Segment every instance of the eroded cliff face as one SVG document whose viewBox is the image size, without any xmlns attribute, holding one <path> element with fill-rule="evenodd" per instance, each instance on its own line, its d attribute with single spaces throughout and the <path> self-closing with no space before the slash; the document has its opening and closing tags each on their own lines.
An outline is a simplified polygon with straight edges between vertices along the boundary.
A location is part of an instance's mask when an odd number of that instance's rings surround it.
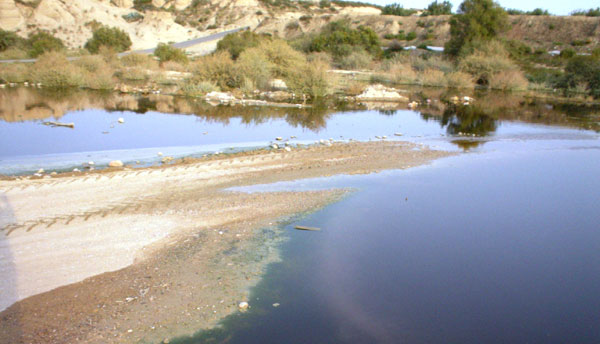
<svg viewBox="0 0 600 344">
<path fill-rule="evenodd" d="M 132 0 L 0 0 L 0 28 L 15 31 L 23 37 L 36 30 L 48 30 L 60 38 L 71 48 L 82 47 L 91 36 L 93 28 L 100 24 L 118 27 L 129 33 L 133 43 L 132 49 L 142 49 L 154 47 L 161 42 L 179 42 L 234 28 L 249 27 L 257 32 L 287 38 L 292 38 L 307 32 L 316 32 L 333 20 L 346 19 L 354 26 L 366 25 L 374 29 L 379 35 L 415 32 L 417 36 L 416 40 L 402 43 L 416 45 L 424 43 L 441 46 L 449 39 L 449 16 L 420 17 L 416 16 L 404 17 L 382 15 L 377 7 L 343 7 L 332 5 L 321 9 L 318 2 L 284 2 L 277 7 L 258 0 L 154 0 L 138 8 Z M 600 45 L 600 18 L 544 16 L 510 16 L 512 27 L 504 36 L 509 39 L 522 40 L 534 48 L 552 49 L 556 42 L 567 45 L 576 40 L 590 41 L 586 49 Z"/>
</svg>

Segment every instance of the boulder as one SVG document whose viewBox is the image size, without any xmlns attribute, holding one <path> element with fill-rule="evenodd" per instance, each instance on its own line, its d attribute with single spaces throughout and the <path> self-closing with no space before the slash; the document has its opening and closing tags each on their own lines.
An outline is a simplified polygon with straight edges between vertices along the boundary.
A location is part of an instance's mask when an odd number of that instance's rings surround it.
<svg viewBox="0 0 600 344">
<path fill-rule="evenodd" d="M 286 90 L 288 89 L 287 85 L 284 80 L 278 79 L 273 79 L 272 81 L 271 79 L 270 85 L 272 88 L 280 90 Z"/>
<path fill-rule="evenodd" d="M 213 91 L 209 93 L 205 96 L 205 100 L 211 104 L 227 104 L 234 103 L 237 99 L 230 93 Z"/>
</svg>

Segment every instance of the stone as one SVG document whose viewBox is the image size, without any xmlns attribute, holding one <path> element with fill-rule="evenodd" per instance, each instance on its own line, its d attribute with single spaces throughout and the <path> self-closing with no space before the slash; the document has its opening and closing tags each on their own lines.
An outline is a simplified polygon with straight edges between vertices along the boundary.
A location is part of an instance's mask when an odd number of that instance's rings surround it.
<svg viewBox="0 0 600 344">
<path fill-rule="evenodd" d="M 39 174 L 41 174 L 45 172 L 43 168 L 41 168 L 36 172 Z"/>
<path fill-rule="evenodd" d="M 281 305 L 278 303 L 273 303 L 272 307 L 273 306 L 274 307 L 278 307 Z"/>
<path fill-rule="evenodd" d="M 361 94 L 356 97 L 357 100 L 362 101 L 399 102 L 404 102 L 408 101 L 408 98 L 399 94 L 397 90 L 392 88 L 388 88 L 380 84 L 368 86 Z"/>
<path fill-rule="evenodd" d="M 238 308 L 241 310 L 239 311 L 244 311 L 248 309 L 249 307 L 249 306 L 248 302 L 243 301 L 239 303 Z"/>
<path fill-rule="evenodd" d="M 118 118 L 118 123 L 122 124 L 123 123 L 126 121 L 122 118 Z"/>
<path fill-rule="evenodd" d="M 273 79 L 272 81 L 271 79 L 270 86 L 274 89 L 283 90 L 287 90 L 288 88 L 287 84 L 283 80 L 279 79 Z"/>
<path fill-rule="evenodd" d="M 281 137 L 276 137 L 276 140 L 279 141 L 283 140 L 283 138 Z"/>
<path fill-rule="evenodd" d="M 291 148 L 286 146 L 284 149 L 285 151 L 290 152 L 291 152 Z"/>
<path fill-rule="evenodd" d="M 123 167 L 123 162 L 119 160 L 114 160 L 110 162 L 109 162 L 108 166 L 111 167 Z"/>
</svg>

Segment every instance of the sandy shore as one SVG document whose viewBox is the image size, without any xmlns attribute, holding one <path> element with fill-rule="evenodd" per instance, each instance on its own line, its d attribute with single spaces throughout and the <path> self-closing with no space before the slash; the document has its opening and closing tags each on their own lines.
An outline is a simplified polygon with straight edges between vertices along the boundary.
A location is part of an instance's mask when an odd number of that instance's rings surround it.
<svg viewBox="0 0 600 344">
<path fill-rule="evenodd" d="M 222 191 L 230 187 L 339 174 L 369 173 L 381 170 L 413 167 L 450 154 L 400 142 L 369 142 L 316 146 L 303 149 L 248 152 L 180 162 L 172 165 L 136 170 L 122 169 L 63 175 L 48 179 L 0 181 L 0 273 L 4 278 L 0 279 L 0 310 L 0 338 L 8 343 L 58 343 L 155 342 L 176 336 L 191 335 L 200 329 L 212 327 L 225 316 L 237 311 L 237 303 L 248 298 L 248 289 L 257 283 L 266 265 L 278 259 L 277 244 L 282 238 L 280 223 L 315 210 L 343 196 L 348 190 L 329 190 L 305 192 L 239 193 Z"/>
</svg>

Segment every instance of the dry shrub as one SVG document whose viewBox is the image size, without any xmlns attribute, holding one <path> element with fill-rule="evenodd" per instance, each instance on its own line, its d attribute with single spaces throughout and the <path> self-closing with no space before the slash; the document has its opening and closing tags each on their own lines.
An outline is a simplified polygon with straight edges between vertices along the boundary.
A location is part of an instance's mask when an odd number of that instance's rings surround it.
<svg viewBox="0 0 600 344">
<path fill-rule="evenodd" d="M 10 64 L 4 64 L 0 66 L 0 83 L 20 83 L 24 82 L 28 80 L 29 73 L 29 69 L 27 64 L 19 63 L 12 63 Z"/>
<path fill-rule="evenodd" d="M 446 87 L 446 80 L 443 72 L 438 70 L 428 69 L 430 70 L 426 70 L 419 75 L 420 83 L 423 86 L 427 86 Z"/>
<path fill-rule="evenodd" d="M 120 64 L 118 54 L 116 50 L 110 47 L 105 46 L 101 46 L 99 49 L 98 53 L 110 66 L 114 68 L 118 68 Z"/>
<path fill-rule="evenodd" d="M 249 48 L 242 52 L 237 61 L 238 70 L 243 74 L 244 78 L 242 85 L 247 92 L 251 87 L 253 92 L 254 89 L 267 89 L 269 86 L 269 82 L 272 77 L 272 72 L 275 66 L 268 59 L 265 53 L 259 48 Z"/>
<path fill-rule="evenodd" d="M 422 72 L 430 70 L 436 70 L 448 73 L 454 70 L 454 66 L 450 61 L 442 59 L 441 57 L 435 56 L 426 59 L 422 57 L 414 56 L 410 56 L 409 60 L 411 65 L 414 70 L 418 72 Z"/>
<path fill-rule="evenodd" d="M 481 47 L 472 54 L 461 59 L 459 63 L 459 69 L 464 72 L 471 74 L 479 84 L 488 85 L 492 76 L 501 72 L 518 71 L 518 66 L 509 58 L 509 54 L 500 43 L 492 42 L 481 46 Z"/>
<path fill-rule="evenodd" d="M 353 81 L 352 81 L 348 83 L 346 87 L 345 92 L 347 95 L 355 96 L 361 94 L 365 90 L 366 86 L 364 83 Z"/>
<path fill-rule="evenodd" d="M 84 56 L 72 63 L 80 68 L 82 80 L 81 86 L 93 89 L 100 89 L 105 90 L 114 88 L 115 82 L 113 77 L 114 71 L 112 67 L 104 60 L 104 58 L 98 55 L 92 55 L 88 56 Z"/>
<path fill-rule="evenodd" d="M 101 56 L 97 55 L 87 55 L 89 56 L 84 56 L 78 59 L 73 61 L 74 65 L 78 66 L 86 71 L 93 73 L 103 69 L 110 68 L 106 62 Z"/>
<path fill-rule="evenodd" d="M 401 84 L 415 84 L 418 80 L 417 74 L 410 65 L 406 64 L 397 63 L 397 64 L 390 66 L 389 73 L 391 76 L 393 82 Z"/>
<path fill-rule="evenodd" d="M 475 82 L 474 84 L 473 78 L 470 74 L 462 72 L 452 72 L 445 75 L 446 82 L 448 87 L 453 88 L 471 88 L 471 89 L 475 87 Z"/>
<path fill-rule="evenodd" d="M 164 70 L 170 71 L 185 72 L 187 69 L 184 65 L 178 62 L 172 61 L 166 61 L 161 63 L 161 68 Z"/>
<path fill-rule="evenodd" d="M 517 70 L 510 70 L 508 71 L 502 71 L 493 75 L 492 76 L 489 81 L 490 88 L 495 89 L 508 91 L 511 90 L 526 90 L 528 85 L 528 81 L 523 75 L 523 73 Z"/>
<path fill-rule="evenodd" d="M 318 61 L 328 64 L 326 65 L 331 65 L 333 61 L 332 57 L 329 53 L 325 52 L 312 52 L 306 56 L 308 62 L 314 62 Z"/>
<path fill-rule="evenodd" d="M 150 70 L 157 70 L 159 66 L 158 62 L 150 55 L 140 54 L 136 53 L 132 53 L 124 56 L 120 58 L 121 64 L 127 67 L 138 67 Z"/>
<path fill-rule="evenodd" d="M 356 51 L 347 56 L 345 56 L 340 59 L 339 66 L 343 69 L 364 69 L 370 66 L 373 60 L 371 55 L 365 51 Z"/>
<path fill-rule="evenodd" d="M 306 60 L 305 56 L 300 52 L 296 51 L 283 40 L 276 39 L 276 40 L 262 42 L 258 47 L 265 55 L 268 61 L 273 64 L 273 76 L 277 78 L 285 78 L 294 73 L 298 66 L 305 64 Z"/>
<path fill-rule="evenodd" d="M 202 57 L 198 59 L 193 63 L 189 65 L 189 69 L 192 74 L 195 81 L 210 81 L 223 90 L 240 87 L 242 80 L 239 72 L 230 55 L 227 51 L 221 51 L 214 54 Z"/>
<path fill-rule="evenodd" d="M 308 95 L 313 99 L 324 97 L 330 94 L 335 82 L 328 73 L 330 66 L 323 62 L 320 61 L 312 63 L 303 63 L 297 67 L 295 71 L 288 76 L 287 83 L 295 93 Z"/>
<path fill-rule="evenodd" d="M 150 74 L 148 70 L 144 68 L 140 67 L 129 67 L 127 68 L 122 69 L 118 72 L 118 76 L 123 80 L 132 81 L 145 81 L 149 79 L 150 78 Z"/>
<path fill-rule="evenodd" d="M 187 79 L 179 83 L 179 88 L 181 93 L 186 96 L 192 97 L 196 97 L 204 95 L 213 91 L 221 91 L 214 83 L 206 81 L 201 81 L 197 82 L 191 79 Z"/>
<path fill-rule="evenodd" d="M 40 56 L 32 67 L 31 74 L 32 81 L 41 82 L 43 85 L 51 87 L 62 87 L 79 86 L 83 84 L 83 74 L 86 72 L 81 68 L 75 65 L 71 65 L 63 54 L 56 52 L 47 52 Z"/>
<path fill-rule="evenodd" d="M 29 56 L 27 52 L 18 48 L 14 47 L 12 47 L 0 53 L 0 59 L 25 59 L 29 58 Z"/>
</svg>

